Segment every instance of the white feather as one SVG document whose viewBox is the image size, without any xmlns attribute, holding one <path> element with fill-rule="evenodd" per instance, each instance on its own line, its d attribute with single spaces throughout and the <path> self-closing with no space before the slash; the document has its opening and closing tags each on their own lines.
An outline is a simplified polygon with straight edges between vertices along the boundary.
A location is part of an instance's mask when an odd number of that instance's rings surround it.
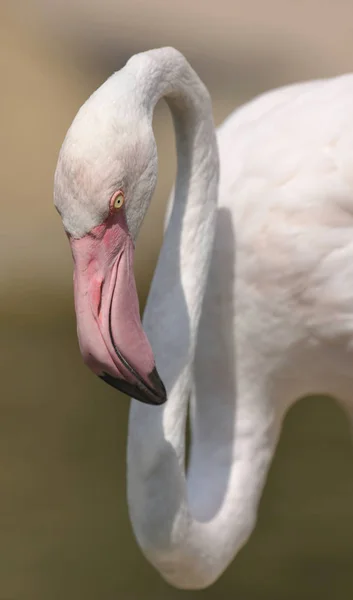
<svg viewBox="0 0 353 600">
<path fill-rule="evenodd" d="M 331 394 L 352 408 L 353 310 L 353 75 L 300 84 L 266 94 L 233 113 L 215 134 L 209 93 L 181 54 L 169 47 L 137 55 L 97 91 L 81 110 L 64 144 L 56 178 L 56 202 L 68 230 L 79 237 L 100 221 L 114 182 L 123 180 L 128 190 L 128 219 L 131 232 L 136 235 L 152 195 L 157 174 L 156 152 L 151 123 L 154 106 L 164 96 L 173 113 L 178 151 L 178 170 L 174 199 L 170 206 L 164 241 L 143 320 L 156 358 L 157 367 L 170 396 L 165 406 L 152 408 L 132 401 L 129 428 L 128 453 L 128 500 L 133 529 L 144 553 L 169 582 L 181 588 L 200 589 L 214 583 L 246 541 L 255 526 L 258 504 L 286 411 L 296 399 L 311 393 Z M 186 416 L 191 395 L 192 445 L 188 475 L 184 469 Z M 71 168 L 82 169 L 81 185 L 73 189 Z"/>
</svg>

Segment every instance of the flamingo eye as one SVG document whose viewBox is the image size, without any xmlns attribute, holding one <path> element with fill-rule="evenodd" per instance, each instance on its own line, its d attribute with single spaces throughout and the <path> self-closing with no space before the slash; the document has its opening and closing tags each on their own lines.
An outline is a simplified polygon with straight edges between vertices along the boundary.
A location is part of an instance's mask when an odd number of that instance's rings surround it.
<svg viewBox="0 0 353 600">
<path fill-rule="evenodd" d="M 114 210 L 119 210 L 123 205 L 125 200 L 124 193 L 120 190 L 116 192 L 115 192 L 113 196 L 112 195 L 111 205 Z"/>
</svg>

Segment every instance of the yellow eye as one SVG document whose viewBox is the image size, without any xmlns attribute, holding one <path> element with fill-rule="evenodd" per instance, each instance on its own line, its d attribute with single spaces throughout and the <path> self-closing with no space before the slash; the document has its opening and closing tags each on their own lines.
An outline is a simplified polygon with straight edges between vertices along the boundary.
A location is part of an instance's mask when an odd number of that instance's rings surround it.
<svg viewBox="0 0 353 600">
<path fill-rule="evenodd" d="M 116 210 L 118 210 L 123 206 L 125 199 L 123 192 L 120 190 L 114 194 L 112 198 L 112 207 Z"/>
</svg>

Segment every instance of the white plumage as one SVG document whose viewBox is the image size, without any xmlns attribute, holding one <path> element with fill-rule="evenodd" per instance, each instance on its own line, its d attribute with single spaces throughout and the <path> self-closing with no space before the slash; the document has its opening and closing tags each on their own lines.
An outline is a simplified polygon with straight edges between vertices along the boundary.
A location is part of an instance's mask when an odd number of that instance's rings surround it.
<svg viewBox="0 0 353 600">
<path fill-rule="evenodd" d="M 334 395 L 349 410 L 353 410 L 352 394 L 353 322 L 353 75 L 295 85 L 268 93 L 234 112 L 218 130 L 216 141 L 208 92 L 181 54 L 169 48 L 139 54 L 98 90 L 84 114 L 88 124 L 94 121 L 94 140 L 106 151 L 103 131 L 116 138 L 116 167 L 138 190 L 138 205 L 132 193 L 126 204 L 127 223 L 135 236 L 152 195 L 156 170 L 153 132 L 144 123 L 150 123 L 156 101 L 165 96 L 173 113 L 178 151 L 178 174 L 164 239 L 143 322 L 168 396 L 166 404 L 153 408 L 133 400 L 130 413 L 128 451 L 128 499 L 133 529 L 146 556 L 169 582 L 181 588 L 204 588 L 217 579 L 249 537 L 254 526 L 260 497 L 285 413 L 294 401 L 313 392 Z M 75 154 L 67 141 L 63 148 L 56 179 L 56 202 L 62 213 L 75 203 L 60 165 L 81 160 L 86 148 Z M 95 217 L 91 197 L 89 218 L 76 209 L 71 233 L 85 232 L 85 222 L 99 224 L 103 210 L 100 203 Z M 185 433 L 189 396 L 191 400 L 192 442 L 189 469 L 185 476 Z M 146 181 L 146 159 L 151 156 L 150 170 L 153 186 Z M 99 113 L 104 105 L 104 125 L 100 136 Z M 138 155 L 141 130 L 143 134 L 143 162 Z M 120 107 L 106 99 L 115 91 Z M 128 114 L 128 132 L 124 130 L 124 109 Z M 104 160 L 98 177 L 105 181 Z M 70 218 L 63 215 L 65 226 L 70 232 Z M 85 129 L 85 145 L 91 137 Z M 69 139 L 76 133 L 74 122 Z"/>
</svg>

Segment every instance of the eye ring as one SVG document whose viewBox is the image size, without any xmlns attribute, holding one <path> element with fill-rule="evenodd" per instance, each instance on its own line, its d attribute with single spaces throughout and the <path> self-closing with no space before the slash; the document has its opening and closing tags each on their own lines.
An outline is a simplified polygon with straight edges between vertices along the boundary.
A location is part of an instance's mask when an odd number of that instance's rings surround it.
<svg viewBox="0 0 353 600">
<path fill-rule="evenodd" d="M 117 190 L 113 195 L 111 199 L 111 208 L 112 210 L 117 211 L 121 209 L 124 204 L 125 200 L 124 192 L 121 190 Z"/>
</svg>

